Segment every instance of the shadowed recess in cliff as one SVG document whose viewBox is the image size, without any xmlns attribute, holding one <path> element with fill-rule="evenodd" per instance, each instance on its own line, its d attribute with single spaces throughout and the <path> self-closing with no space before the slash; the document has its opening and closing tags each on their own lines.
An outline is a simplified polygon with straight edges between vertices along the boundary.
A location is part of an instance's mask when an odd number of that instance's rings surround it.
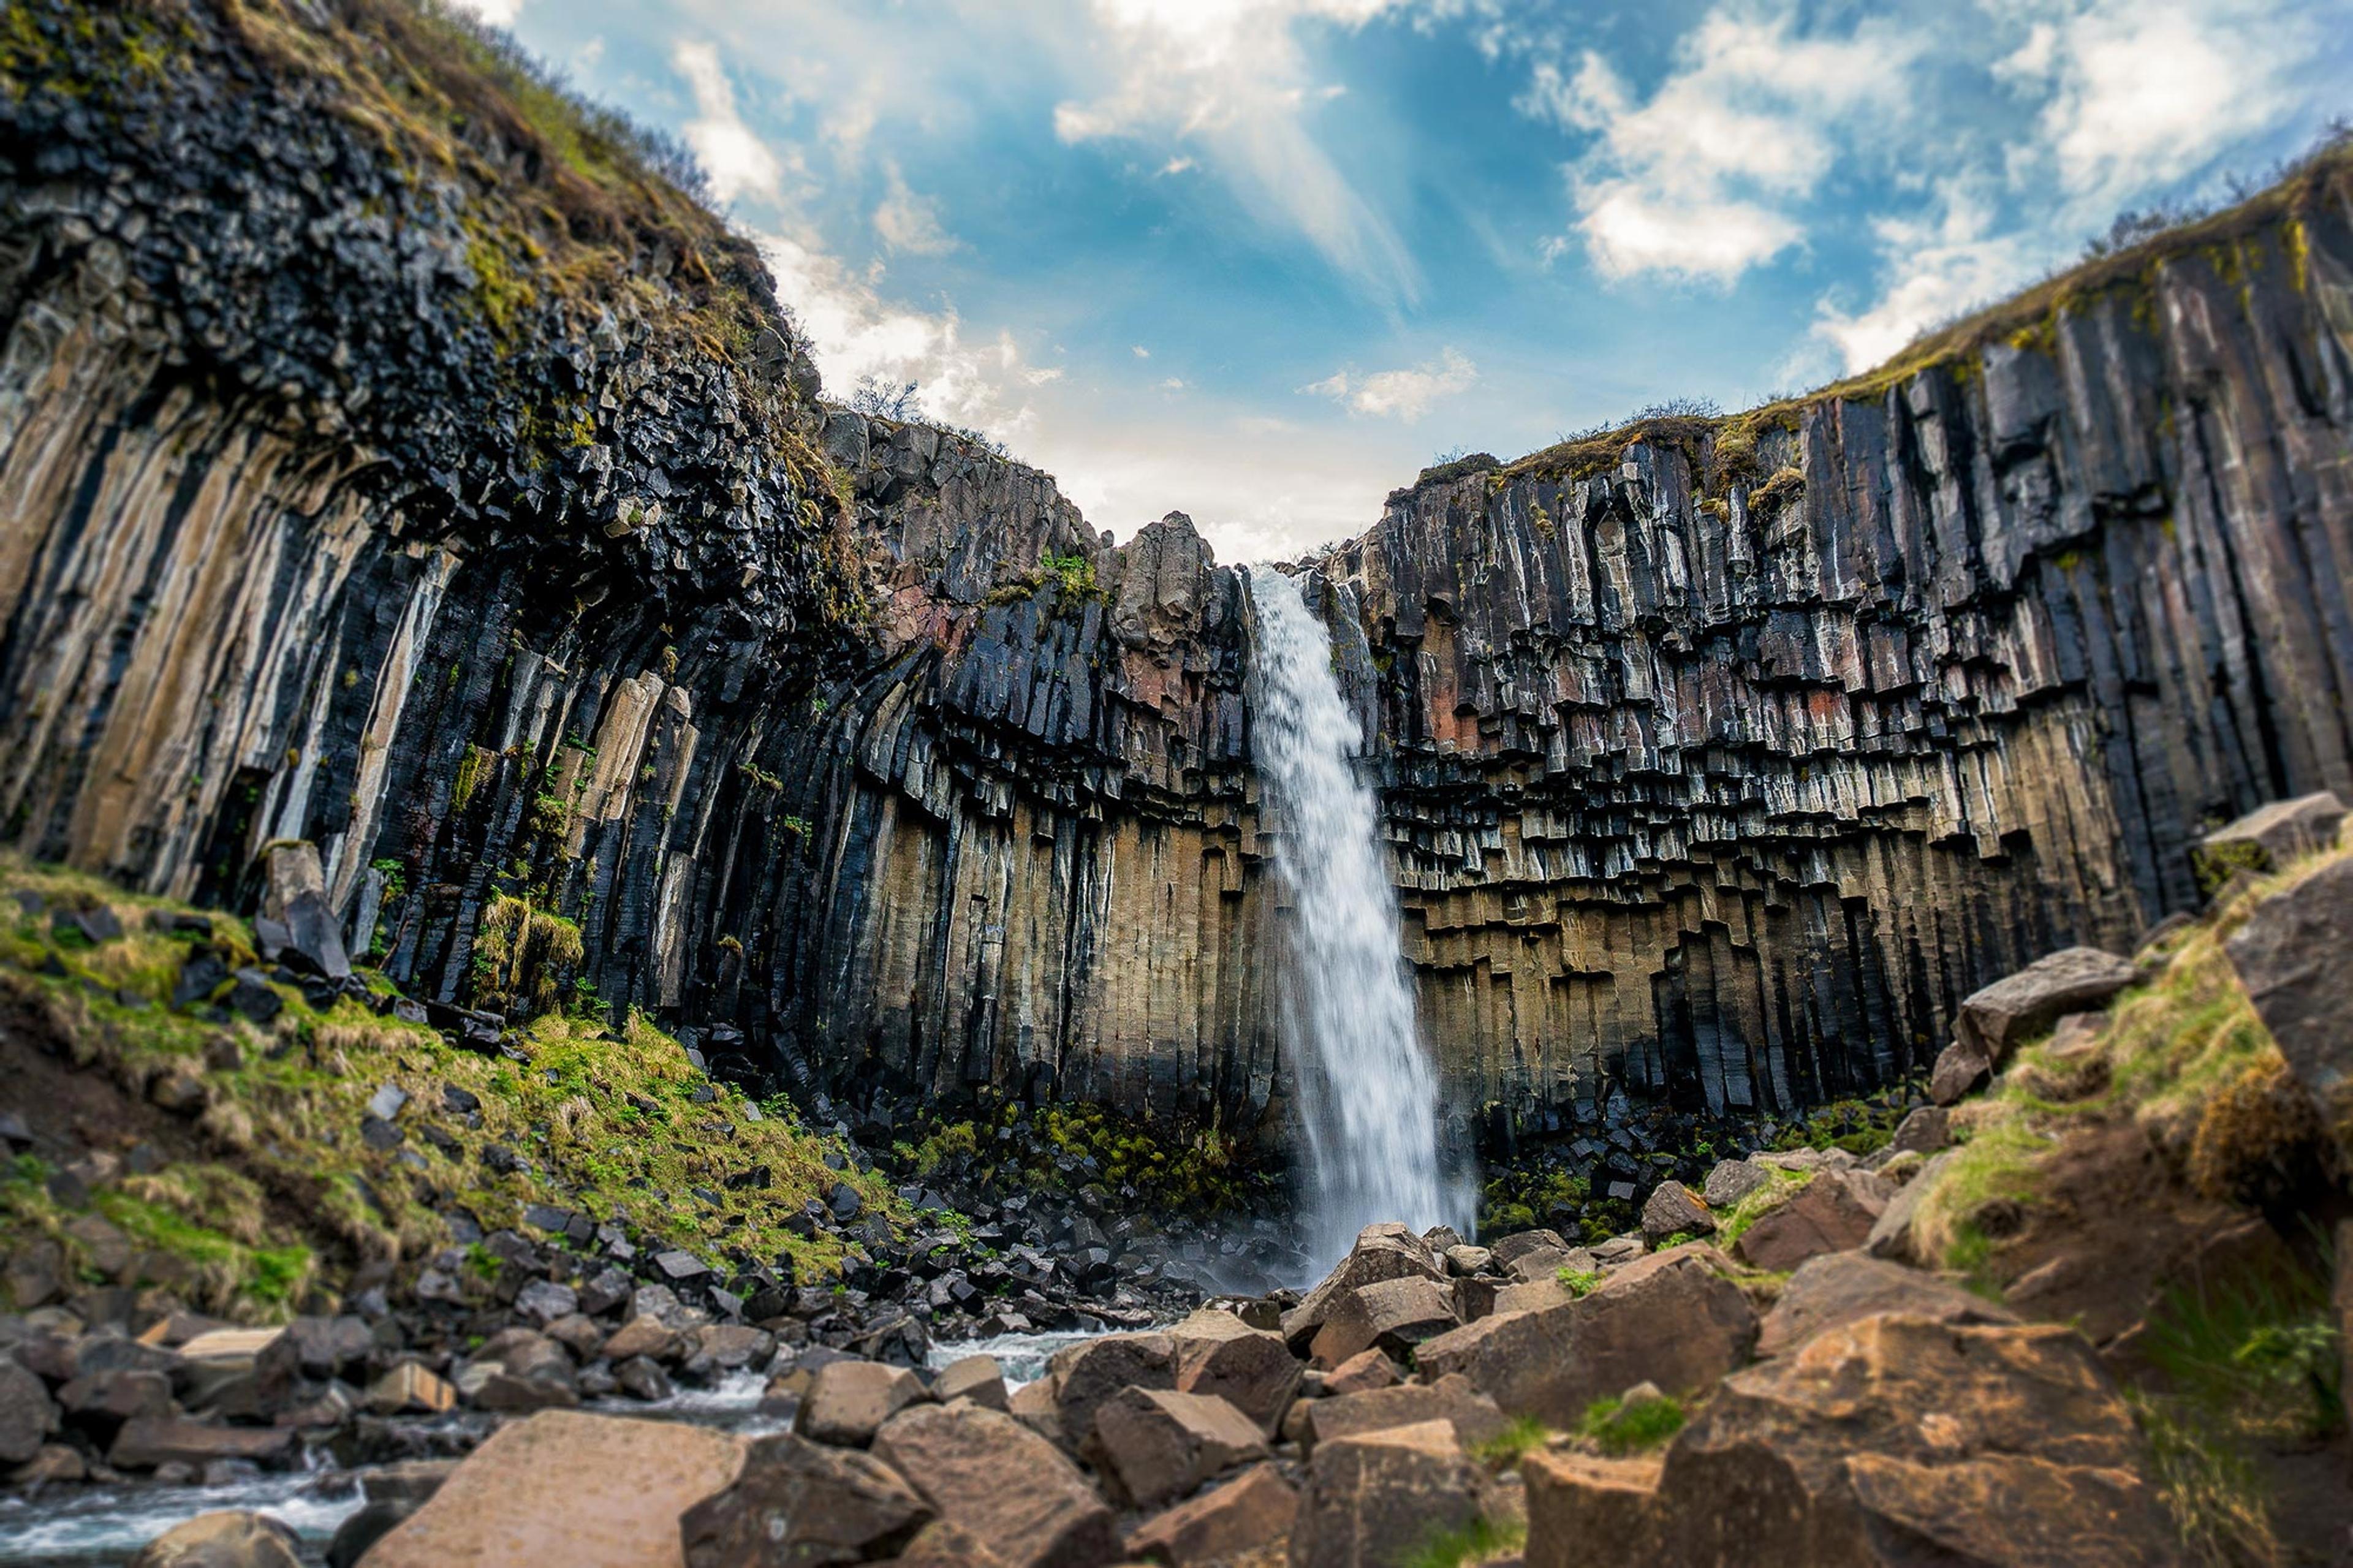
<svg viewBox="0 0 2353 1568">
<path fill-rule="evenodd" d="M 1256 620 L 1252 728 L 1253 753 L 1273 805 L 1273 864 L 1287 898 L 1288 972 L 1280 991 L 1305 1146 L 1312 1254 L 1322 1268 L 1338 1260 L 1365 1226 L 1398 1219 L 1419 1230 L 1447 1222 L 1470 1229 L 1467 1203 L 1451 1200 L 1440 1170 L 1436 1077 L 1417 1030 L 1411 985 L 1398 950 L 1398 912 L 1381 844 L 1378 805 L 1354 771 L 1364 740 L 1333 676 L 1331 640 L 1288 577 L 1262 565 L 1250 574 Z"/>
</svg>

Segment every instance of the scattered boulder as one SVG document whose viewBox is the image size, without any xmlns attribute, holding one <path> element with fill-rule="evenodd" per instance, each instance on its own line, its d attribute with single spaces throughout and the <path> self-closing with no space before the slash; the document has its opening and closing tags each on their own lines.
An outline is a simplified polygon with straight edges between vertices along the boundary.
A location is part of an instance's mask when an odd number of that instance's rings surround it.
<svg viewBox="0 0 2353 1568">
<path fill-rule="evenodd" d="M 1432 1380 L 1306 1402 L 1299 1441 L 1303 1451 L 1310 1452 L 1328 1440 L 1440 1420 L 1451 1426 L 1465 1447 L 1493 1440 L 1504 1433 L 1510 1423 L 1495 1400 L 1476 1389 L 1465 1376 L 1424 1370 Z"/>
<path fill-rule="evenodd" d="M 1705 1243 L 1692 1243 L 1642 1258 L 1613 1273 L 1589 1294 L 1565 1305 L 1488 1319 L 1428 1342 L 1417 1355 L 1424 1376 L 1457 1375 L 1512 1415 L 1530 1415 L 1559 1427 L 1574 1427 L 1590 1403 L 1647 1380 L 1673 1394 L 1702 1387 L 1746 1361 L 1757 1333 L 1756 1314 L 1744 1292 L 1727 1278 L 1724 1256 Z"/>
<path fill-rule="evenodd" d="M 1898 1152 L 1915 1152 L 1926 1157 L 1938 1152 L 1950 1143 L 1950 1112 L 1939 1105 L 1916 1107 L 1897 1125 L 1887 1148 Z"/>
<path fill-rule="evenodd" d="M 1258 1423 L 1264 1433 L 1274 1434 L 1297 1393 L 1303 1370 L 1279 1333 L 1252 1328 L 1231 1312 L 1204 1307 L 1168 1330 L 1176 1352 L 1175 1387 L 1180 1392 L 1224 1398 Z"/>
<path fill-rule="evenodd" d="M 14 1360 L 0 1355 L 0 1462 L 15 1466 L 33 1460 L 49 1436 L 58 1430 L 59 1413 L 41 1378 Z"/>
<path fill-rule="evenodd" d="M 982 1540 L 968 1531 L 944 1521 L 935 1520 L 920 1531 L 897 1557 L 887 1560 L 888 1568 L 1008 1568 L 1006 1560 L 989 1549 Z"/>
<path fill-rule="evenodd" d="M 457 1392 L 448 1382 L 414 1362 L 402 1362 L 390 1368 L 370 1386 L 366 1398 L 367 1408 L 378 1415 L 438 1415 L 455 1407 Z"/>
<path fill-rule="evenodd" d="M 1957 1023 L 1957 1040 L 1973 1047 L 1998 1069 L 2018 1044 L 2045 1030 L 2065 1014 L 2101 1008 L 2139 976 L 2132 961 L 2095 948 L 2077 945 L 2044 956 L 2024 969 L 1972 994 L 1962 1002 Z"/>
<path fill-rule="evenodd" d="M 1366 1348 L 1377 1347 L 1394 1354 L 1405 1354 L 1410 1348 L 1455 1326 L 1459 1322 L 1449 1290 L 1432 1277 L 1409 1275 L 1341 1291 L 1327 1308 L 1325 1318 L 1312 1339 L 1311 1349 L 1315 1362 L 1325 1368 L 1335 1366 Z"/>
<path fill-rule="evenodd" d="M 1205 1481 L 1237 1466 L 1267 1457 L 1267 1449 L 1257 1422 L 1221 1398 L 1168 1391 L 1130 1389 L 1098 1405 L 1089 1458 L 1130 1506 L 1148 1509 L 1189 1494 Z"/>
<path fill-rule="evenodd" d="M 293 1532 L 276 1520 L 250 1511 L 223 1511 L 203 1514 L 176 1526 L 151 1542 L 131 1560 L 130 1568 L 301 1568 Z"/>
<path fill-rule="evenodd" d="M 1126 1388 L 1174 1389 L 1176 1373 L 1176 1341 L 1167 1333 L 1104 1336 L 1065 1347 L 1050 1360 L 1048 1392 L 1060 1440 L 1080 1452 L 1092 1436 L 1095 1408 Z"/>
<path fill-rule="evenodd" d="M 1440 1265 L 1426 1243 L 1400 1224 L 1383 1224 L 1365 1227 L 1343 1262 L 1282 1319 L 1281 1331 L 1292 1347 L 1303 1352 L 1335 1306 L 1348 1293 L 1382 1281 L 1414 1276 L 1440 1281 L 1445 1277 Z"/>
<path fill-rule="evenodd" d="M 685 1510 L 679 1525 L 687 1568 L 810 1568 L 816 1564 L 857 1563 L 893 1554 L 932 1520 L 933 1510 L 894 1470 L 869 1454 L 822 1446 L 791 1434 L 755 1440 L 733 1484 Z"/>
<path fill-rule="evenodd" d="M 454 1563 L 561 1563 L 573 1568 L 685 1568 L 680 1518 L 691 1506 L 733 1484 L 744 1463 L 745 1443 L 734 1436 L 681 1423 L 610 1417 L 571 1411 L 547 1411 L 501 1427 L 456 1468 L 430 1500 L 369 1550 L 366 1568 L 448 1568 Z"/>
<path fill-rule="evenodd" d="M 199 1471 L 216 1460 L 240 1460 L 269 1468 L 281 1468 L 293 1462 L 298 1453 L 297 1433 L 287 1427 L 255 1428 L 216 1426 L 173 1416 L 142 1416 L 124 1422 L 108 1451 L 108 1464 L 120 1470 L 150 1470 L 176 1462 Z"/>
<path fill-rule="evenodd" d="M 929 1396 L 913 1371 L 873 1362 L 844 1359 L 820 1367 L 795 1414 L 794 1433 L 818 1442 L 853 1447 L 866 1447 L 882 1424 L 902 1410 Z"/>
<path fill-rule="evenodd" d="M 2252 1002 L 2295 1077 L 2317 1103 L 2348 1155 L 2353 1155 L 2353 1034 L 2345 1025 L 2353 1015 L 2353 966 L 2344 960 L 2353 950 L 2353 858 L 2330 863 L 2297 885 L 2258 904 L 2239 931 L 2227 940 L 2224 949 Z"/>
<path fill-rule="evenodd" d="M 1367 1349 L 1333 1370 L 1323 1378 L 1322 1392 L 1327 1397 L 1368 1391 L 1393 1386 L 1398 1380 L 1396 1363 L 1385 1353 L 1376 1349 Z"/>
<path fill-rule="evenodd" d="M 1479 1514 L 1481 1471 L 1459 1446 L 1455 1428 L 1445 1421 L 1434 1420 L 1336 1438 L 1318 1444 L 1309 1466 L 1306 1488 L 1300 1501 L 1291 1542 L 1290 1568 L 1374 1568 L 1393 1563 L 1418 1543 L 1439 1532 L 1465 1526 Z"/>
<path fill-rule="evenodd" d="M 2331 847 L 2337 839 L 2348 809 L 2333 793 L 2323 792 L 2271 803 L 2203 837 L 2195 853 L 2202 888 L 2217 888 L 2237 871 L 2266 872 L 2281 868 L 2299 855 Z"/>
<path fill-rule="evenodd" d="M 2104 1568 L 2172 1563 L 2179 1557 L 2168 1521 L 2137 1471 L 2139 1439 L 2130 1414 L 2084 1339 L 2058 1326 L 1956 1325 L 1888 1313 L 1828 1330 L 1796 1352 L 1730 1376 L 1659 1464 L 1607 1468 L 1543 1455 L 1526 1466 L 1532 1565 L 1565 1563 L 1555 1542 L 1574 1542 L 1583 1562 L 1737 1563 L 1765 1568 L 1883 1568 L 1933 1562 Z"/>
<path fill-rule="evenodd" d="M 1761 1323 L 1755 1352 L 1761 1357 L 1788 1354 L 1821 1333 L 1872 1316 L 1894 1311 L 1945 1324 L 2016 1323 L 2016 1315 L 1941 1278 L 1852 1250 L 1812 1258 L 1798 1267 Z"/>
<path fill-rule="evenodd" d="M 454 1377 L 455 1387 L 477 1408 L 504 1414 L 521 1414 L 577 1406 L 580 1397 L 574 1365 L 569 1353 L 557 1342 L 529 1329 L 512 1328 L 491 1337 Z"/>
<path fill-rule="evenodd" d="M 958 1398 L 968 1398 L 983 1407 L 1002 1412 L 1008 1410 L 1008 1397 L 1000 1365 L 993 1356 L 973 1355 L 960 1359 L 939 1372 L 933 1381 L 931 1396 L 944 1404 Z"/>
<path fill-rule="evenodd" d="M 1711 1168 L 1703 1188 L 1702 1200 L 1711 1208 L 1729 1207 L 1774 1179 L 1767 1169 L 1751 1159 L 1720 1161 Z"/>
<path fill-rule="evenodd" d="M 1166 1563 L 1173 1568 L 1191 1568 L 1237 1557 L 1249 1551 L 1265 1549 L 1289 1538 L 1298 1509 L 1298 1494 L 1273 1465 L 1261 1462 L 1229 1481 L 1177 1505 L 1139 1525 L 1125 1540 L 1126 1556 Z"/>
<path fill-rule="evenodd" d="M 1641 1227 L 1646 1240 L 1655 1247 L 1678 1233 L 1712 1234 L 1715 1224 L 1705 1202 L 1681 1182 L 1671 1180 L 1661 1183 L 1646 1200 L 1641 1214 Z"/>
<path fill-rule="evenodd" d="M 1567 1251 L 1570 1245 L 1556 1231 L 1545 1228 L 1513 1233 L 1493 1241 L 1490 1246 L 1493 1265 L 1505 1268 L 1522 1257 L 1539 1250 Z"/>
<path fill-rule="evenodd" d="M 1942 1170 L 1954 1155 L 1952 1151 L 1947 1150 L 1931 1156 L 1908 1182 L 1896 1190 L 1870 1230 L 1863 1248 L 1873 1256 L 1902 1262 L 1912 1261 L 1911 1223 L 1920 1202 L 1935 1186 Z"/>
<path fill-rule="evenodd" d="M 327 1554 L 327 1568 L 355 1568 L 370 1548 L 433 1497 L 456 1468 L 457 1460 L 412 1460 L 381 1467 L 366 1472 L 362 1481 L 365 1500 L 360 1510 L 344 1520 L 331 1541 Z"/>
<path fill-rule="evenodd" d="M 973 1534 L 1011 1568 L 1093 1568 L 1113 1557 L 1118 1546 L 1113 1516 L 1075 1466 L 1052 1445 L 1013 1418 L 967 1403 L 950 1406 L 925 1404 L 904 1411 L 886 1423 L 874 1440 L 873 1454 L 904 1478 L 942 1519 Z"/>
<path fill-rule="evenodd" d="M 1819 1174 L 1792 1196 L 1757 1217 L 1735 1243 L 1734 1255 L 1750 1267 L 1770 1272 L 1790 1271 L 1811 1257 L 1862 1247 L 1890 1200 L 1883 1184 L 1866 1173 L 1839 1172 Z"/>
<path fill-rule="evenodd" d="M 1926 1092 L 1934 1107 L 1949 1107 L 1986 1086 L 1990 1080 L 1994 1064 L 1987 1053 L 1977 1045 L 1956 1040 L 1946 1047 L 1939 1054 L 1932 1068 Z"/>
</svg>

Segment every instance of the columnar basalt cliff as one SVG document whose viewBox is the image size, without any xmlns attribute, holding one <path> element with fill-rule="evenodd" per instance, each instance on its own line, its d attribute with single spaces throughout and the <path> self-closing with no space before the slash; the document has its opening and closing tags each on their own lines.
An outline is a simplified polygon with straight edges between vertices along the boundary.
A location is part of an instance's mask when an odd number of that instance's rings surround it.
<svg viewBox="0 0 2353 1568">
<path fill-rule="evenodd" d="M 584 142 L 526 78 L 393 0 L 90 6 L 46 0 L 0 41 L 0 829 L 13 845 L 164 891 L 236 897 L 269 841 L 314 839 L 353 944 L 419 994 L 506 1011 L 592 991 L 689 1029 L 711 1056 L 873 1113 L 987 1089 L 1274 1133 L 1285 1107 L 1270 991 L 1282 934 L 1250 758 L 1248 593 L 1175 514 L 1113 548 L 1039 472 L 940 431 L 830 409 L 752 250 L 662 182 L 661 153 L 609 126 Z M 1728 420 L 1660 421 L 1523 459 L 1432 471 L 1313 570 L 1376 752 L 1424 1017 L 1456 1125 L 1497 1134 L 1575 1122 L 1613 1085 L 1723 1110 L 1787 1108 L 1924 1066 L 1966 991 L 2065 941 L 2116 942 L 2199 897 L 2187 852 L 2199 826 L 2284 793 L 2353 786 L 2353 179 L 2339 158 L 2235 213 L 1968 325 L 1872 381 Z"/>
</svg>

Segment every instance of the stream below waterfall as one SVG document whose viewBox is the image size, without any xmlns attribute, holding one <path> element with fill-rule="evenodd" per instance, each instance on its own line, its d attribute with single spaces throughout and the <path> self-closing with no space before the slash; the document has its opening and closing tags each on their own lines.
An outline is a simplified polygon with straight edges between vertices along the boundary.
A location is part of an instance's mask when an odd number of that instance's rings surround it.
<svg viewBox="0 0 2353 1568">
<path fill-rule="evenodd" d="M 363 1483 L 369 1467 L 272 1474 L 223 1486 L 62 1487 L 34 1497 L 0 1497 L 0 1568 L 118 1568 L 156 1536 L 200 1513 L 253 1510 L 280 1520 L 298 1534 L 305 1563 L 323 1563 L 327 1546 L 340 1524 L 364 1505 Z M 767 1373 L 744 1370 L 703 1388 L 681 1389 L 670 1399 L 648 1404 L 618 1399 L 593 1401 L 583 1407 L 597 1414 L 686 1422 L 757 1436 L 790 1429 L 791 1416 L 761 1410 Z M 1073 1331 L 1010 1335 L 934 1345 L 927 1361 L 935 1370 L 973 1353 L 994 1355 L 1001 1366 L 1008 1392 L 1039 1377 L 1053 1352 L 1103 1331 Z"/>
</svg>

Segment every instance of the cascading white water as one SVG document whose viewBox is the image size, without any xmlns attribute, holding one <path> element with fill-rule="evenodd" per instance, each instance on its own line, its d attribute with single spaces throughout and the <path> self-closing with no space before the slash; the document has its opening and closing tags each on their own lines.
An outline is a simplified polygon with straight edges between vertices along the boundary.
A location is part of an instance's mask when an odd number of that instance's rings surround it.
<svg viewBox="0 0 2353 1568">
<path fill-rule="evenodd" d="M 1293 581 L 1269 567 L 1254 567 L 1250 580 L 1258 614 L 1252 743 L 1256 763 L 1279 815 L 1273 864 L 1293 904 L 1293 961 L 1282 991 L 1308 1158 L 1310 1245 L 1321 1268 L 1337 1259 L 1365 1224 L 1400 1220 L 1418 1229 L 1458 1219 L 1440 1169 L 1435 1075 L 1417 1035 L 1413 995 L 1401 961 L 1398 901 L 1384 868 L 1375 799 L 1350 763 L 1364 741 L 1334 677 L 1331 639 Z"/>
</svg>

